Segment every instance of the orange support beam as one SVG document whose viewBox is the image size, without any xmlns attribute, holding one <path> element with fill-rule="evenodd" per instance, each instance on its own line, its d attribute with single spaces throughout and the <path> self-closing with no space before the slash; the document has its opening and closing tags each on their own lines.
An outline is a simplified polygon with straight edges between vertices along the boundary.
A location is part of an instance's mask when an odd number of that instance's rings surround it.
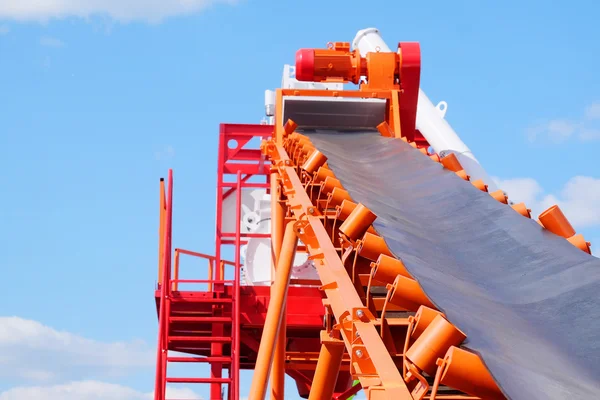
<svg viewBox="0 0 600 400">
<path fill-rule="evenodd" d="M 280 202 L 279 174 L 275 168 L 270 175 L 271 205 L 271 236 L 273 276 L 276 276 L 276 268 L 282 244 L 285 226 L 285 211 Z M 279 328 L 270 379 L 271 383 L 271 400 L 283 400 L 285 395 L 285 390 L 284 386 L 285 380 L 285 363 L 286 339 L 285 304 L 283 306 L 281 322 Z M 272 295 L 274 286 L 272 284 L 271 289 Z"/>
<path fill-rule="evenodd" d="M 297 236 L 294 223 L 288 223 L 285 230 L 281 251 L 279 257 L 276 276 L 261 338 L 260 345 L 256 361 L 254 374 L 250 390 L 249 400 L 264 400 L 267 387 L 267 380 L 269 375 L 274 354 L 274 350 L 282 317 L 294 259 L 298 242 L 298 236 Z"/>
<path fill-rule="evenodd" d="M 331 399 L 333 396 L 344 353 L 344 344 L 341 340 L 330 337 L 326 331 L 321 331 L 321 341 L 322 343 L 313 382 L 310 391 L 309 400 Z"/>
</svg>

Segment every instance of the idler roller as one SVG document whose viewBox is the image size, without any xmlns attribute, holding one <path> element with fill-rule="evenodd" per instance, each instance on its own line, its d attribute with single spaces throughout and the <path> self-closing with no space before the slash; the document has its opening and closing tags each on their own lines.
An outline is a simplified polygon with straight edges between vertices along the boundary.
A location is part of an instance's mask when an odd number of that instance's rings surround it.
<svg viewBox="0 0 600 400">
<path fill-rule="evenodd" d="M 466 335 L 448 321 L 441 315 L 437 315 L 434 319 L 408 350 L 406 354 L 406 358 L 419 369 L 432 376 L 436 373 L 437 366 L 436 362 L 438 358 L 443 358 L 448 350 L 452 346 L 458 346 L 465 340 Z"/>
</svg>

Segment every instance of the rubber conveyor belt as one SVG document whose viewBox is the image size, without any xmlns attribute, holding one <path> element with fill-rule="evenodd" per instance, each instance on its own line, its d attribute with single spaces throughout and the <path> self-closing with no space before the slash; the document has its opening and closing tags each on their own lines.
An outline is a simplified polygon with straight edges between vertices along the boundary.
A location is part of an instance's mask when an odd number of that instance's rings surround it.
<svg viewBox="0 0 600 400">
<path fill-rule="evenodd" d="M 600 399 L 600 260 L 581 251 L 563 239 L 546 231 L 534 220 L 524 217 L 431 160 L 403 141 L 382 137 L 377 132 L 307 132 L 316 147 L 328 157 L 328 164 L 354 200 L 362 203 L 378 215 L 374 227 L 385 239 L 390 249 L 421 285 L 430 299 L 468 337 L 463 346 L 479 354 L 507 397 L 511 399 Z"/>
</svg>

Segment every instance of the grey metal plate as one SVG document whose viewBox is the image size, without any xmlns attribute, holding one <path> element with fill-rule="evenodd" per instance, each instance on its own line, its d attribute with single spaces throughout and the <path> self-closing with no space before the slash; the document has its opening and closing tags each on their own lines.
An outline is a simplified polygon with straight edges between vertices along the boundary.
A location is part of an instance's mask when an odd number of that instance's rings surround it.
<svg viewBox="0 0 600 400">
<path fill-rule="evenodd" d="M 363 203 L 377 215 L 375 228 L 385 239 L 389 247 L 419 282 L 431 300 L 468 337 L 463 346 L 479 353 L 506 396 L 512 399 L 600 399 L 600 260 L 581 251 L 563 239 L 543 229 L 534 221 L 520 215 L 509 207 L 498 202 L 400 140 L 384 138 L 376 133 L 311 133 L 312 142 L 328 157 L 328 163 L 355 201 Z"/>
<path fill-rule="evenodd" d="M 316 97 L 318 98 L 305 97 L 295 98 L 290 96 L 284 98 L 284 112 L 283 121 L 290 119 L 297 123 L 300 128 L 317 129 L 373 129 L 385 119 L 387 108 L 387 104 L 384 100 L 374 99 L 339 98 L 332 98 Z"/>
</svg>

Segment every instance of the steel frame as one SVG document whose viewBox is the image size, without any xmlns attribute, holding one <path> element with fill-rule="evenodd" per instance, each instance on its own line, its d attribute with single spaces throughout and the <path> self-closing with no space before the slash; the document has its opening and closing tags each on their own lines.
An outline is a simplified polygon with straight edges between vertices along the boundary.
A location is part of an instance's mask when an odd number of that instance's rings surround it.
<svg viewBox="0 0 600 400">
<path fill-rule="evenodd" d="M 270 161 L 266 160 L 258 145 L 262 139 L 271 139 L 273 126 L 253 124 L 221 124 L 220 129 L 217 174 L 215 241 L 215 252 L 213 256 L 179 248 L 172 249 L 173 171 L 169 170 L 167 186 L 162 178 L 160 184 L 158 280 L 155 295 L 159 323 L 155 383 L 155 400 L 165 400 L 167 383 L 201 383 L 210 385 L 210 400 L 222 399 L 223 384 L 228 386 L 226 399 L 239 399 L 239 370 L 253 368 L 260 339 L 260 331 L 264 325 L 271 295 L 269 287 L 240 286 L 240 248 L 250 238 L 271 235 L 241 233 L 239 227 L 233 232 L 223 230 L 223 202 L 232 195 L 236 197 L 235 215 L 240 221 L 242 189 L 250 188 L 270 188 Z M 310 351 L 318 351 L 318 333 L 322 327 L 324 311 L 321 300 L 322 295 L 313 282 L 294 281 L 294 285 L 309 284 L 304 287 L 291 287 L 288 292 L 287 314 L 284 323 L 289 329 L 291 347 L 302 347 Z M 291 359 L 283 352 L 280 370 L 296 380 L 298 384 L 310 387 L 311 378 L 310 371 L 315 369 L 316 359 L 303 361 Z M 172 378 L 167 376 L 167 365 L 171 363 L 207 363 L 210 367 L 210 376 L 205 378 Z M 202 279 L 180 279 L 181 259 L 183 255 L 207 260 L 207 268 Z M 206 286 L 207 290 L 180 290 L 180 284 Z M 167 354 L 170 349 L 190 353 L 190 357 L 172 357 Z M 174 336 L 183 331 L 203 331 L 205 335 Z M 225 260 L 222 255 L 227 247 L 233 251 L 234 261 Z M 233 267 L 233 279 L 226 279 L 226 271 Z M 250 180 L 258 175 L 263 181 L 258 183 Z M 230 377 L 222 377 L 224 368 Z"/>
<path fill-rule="evenodd" d="M 308 137 L 295 133 L 296 123 L 282 120 L 283 96 L 334 96 L 383 98 L 388 102 L 388 116 L 378 127 L 381 135 L 400 138 L 452 171 L 447 160 L 427 153 L 428 144 L 414 128 L 420 73 L 420 55 L 418 45 L 401 43 L 400 87 L 366 86 L 357 91 L 277 90 L 275 125 L 224 124 L 220 125 L 214 256 L 176 248 L 172 267 L 173 173 L 169 170 L 168 187 L 160 180 L 159 277 L 156 293 L 159 324 L 156 371 L 155 400 L 165 400 L 166 383 L 205 383 L 210 385 L 210 400 L 222 399 L 222 385 L 228 384 L 227 400 L 240 399 L 239 374 L 241 368 L 255 368 L 250 395 L 250 400 L 264 400 L 270 374 L 272 400 L 284 399 L 283 378 L 286 373 L 296 380 L 299 391 L 310 399 L 345 399 L 364 388 L 369 399 L 423 399 L 429 392 L 432 399 L 472 399 L 476 397 L 440 391 L 440 384 L 445 384 L 442 369 L 477 371 L 463 374 L 452 382 L 467 391 L 480 390 L 474 382 L 485 375 L 486 369 L 477 356 L 459 348 L 466 336 L 429 302 L 419 285 L 405 270 L 401 260 L 395 259 L 372 225 L 377 217 L 361 204 L 355 204 L 326 164 L 326 157 L 314 148 Z M 240 248 L 250 237 L 270 237 L 272 242 L 272 266 L 275 277 L 271 287 L 240 287 Z M 242 194 L 244 188 L 265 188 L 271 192 L 271 231 L 269 235 L 243 234 L 240 227 Z M 307 251 L 319 274 L 320 288 L 314 288 L 315 282 L 290 282 L 290 272 L 296 251 Z M 208 259 L 208 280 L 179 280 L 179 259 L 182 254 Z M 210 364 L 210 378 L 167 378 L 168 362 L 205 362 Z M 234 232 L 223 232 L 224 200 L 235 194 L 236 227 Z M 180 291 L 179 283 L 207 283 L 208 291 Z M 223 246 L 232 246 L 234 261 L 223 260 Z M 191 353 L 193 357 L 168 357 L 169 349 Z M 260 149 L 245 147 L 256 137 L 262 141 Z M 500 392 L 491 381 L 484 389 L 495 396 Z M 233 279 L 226 279 L 225 266 L 234 267 Z M 371 288 L 382 289 L 385 297 L 374 297 Z M 263 183 L 249 182 L 255 176 L 265 177 Z M 425 375 L 436 376 L 432 389 Z M 373 68 L 375 74 L 385 75 L 384 68 Z M 320 168 L 324 168 L 326 177 L 319 178 Z M 223 377 L 223 368 L 229 370 L 228 378 Z M 351 378 L 360 382 L 353 386 Z M 455 171 L 460 176 L 460 164 Z"/>
</svg>

